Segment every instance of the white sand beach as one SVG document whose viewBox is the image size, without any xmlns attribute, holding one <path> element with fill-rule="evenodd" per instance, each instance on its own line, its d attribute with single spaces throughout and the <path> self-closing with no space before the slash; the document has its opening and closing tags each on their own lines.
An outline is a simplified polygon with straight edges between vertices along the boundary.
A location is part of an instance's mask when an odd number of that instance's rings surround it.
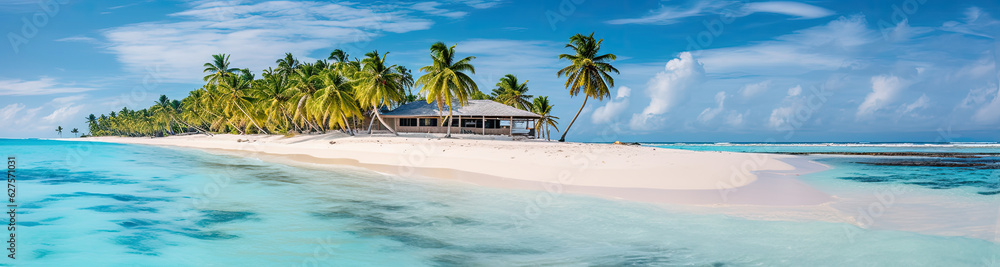
<svg viewBox="0 0 1000 267">
<path fill-rule="evenodd" d="M 646 202 L 682 204 L 744 204 L 785 206 L 821 204 L 830 201 L 831 197 L 791 177 L 797 174 L 821 170 L 826 167 L 791 156 L 719 152 L 704 152 L 608 144 L 562 143 L 535 140 L 511 141 L 509 137 L 457 136 L 453 138 L 444 138 L 423 134 L 405 134 L 399 137 L 386 135 L 353 137 L 340 134 L 289 136 L 271 135 L 195 135 L 154 138 L 96 137 L 75 140 L 185 147 L 255 154 L 259 157 L 290 160 L 312 163 L 350 165 L 398 176 L 450 179 L 487 186 L 535 190 L 563 190 L 567 192 Z"/>
</svg>

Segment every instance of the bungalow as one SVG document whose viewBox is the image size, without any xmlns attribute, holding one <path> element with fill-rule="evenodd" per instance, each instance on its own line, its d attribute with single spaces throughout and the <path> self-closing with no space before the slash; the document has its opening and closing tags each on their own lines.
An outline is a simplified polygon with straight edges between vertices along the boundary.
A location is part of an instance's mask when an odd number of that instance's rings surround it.
<svg viewBox="0 0 1000 267">
<path fill-rule="evenodd" d="M 467 105 L 455 107 L 452 111 L 453 116 L 451 127 L 451 133 L 458 134 L 509 135 L 511 136 L 518 135 L 535 136 L 535 121 L 542 116 L 512 107 L 490 100 L 469 100 Z M 381 114 L 387 125 L 399 132 L 424 133 L 447 133 L 447 123 L 448 106 L 444 105 L 444 117 L 441 117 L 436 102 L 428 103 L 424 101 L 417 101 L 402 105 L 392 110 Z M 438 121 L 442 119 L 446 121 Z"/>
</svg>

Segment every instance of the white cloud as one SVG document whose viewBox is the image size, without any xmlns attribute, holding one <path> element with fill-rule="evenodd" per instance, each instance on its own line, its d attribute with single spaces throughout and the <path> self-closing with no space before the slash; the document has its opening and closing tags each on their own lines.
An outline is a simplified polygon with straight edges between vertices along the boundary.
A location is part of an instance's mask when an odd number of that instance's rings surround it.
<svg viewBox="0 0 1000 267">
<path fill-rule="evenodd" d="M 664 5 L 644 16 L 636 18 L 617 19 L 606 22 L 610 24 L 644 24 L 665 25 L 675 23 L 684 18 L 701 16 L 713 14 L 721 14 L 734 17 L 740 17 L 758 13 L 772 13 L 793 16 L 799 19 L 811 19 L 829 16 L 834 13 L 827 9 L 803 3 L 778 1 L 741 4 L 736 2 L 712 0 L 696 0 L 691 6 L 685 7 Z"/>
<path fill-rule="evenodd" d="M 744 116 L 744 114 L 733 111 L 727 116 L 726 121 L 727 124 L 734 127 L 742 125 Z"/>
<path fill-rule="evenodd" d="M 260 3 L 227 5 L 226 3 L 206 2 L 170 16 L 182 19 L 178 22 L 152 22 L 132 24 L 102 31 L 109 44 L 108 48 L 130 70 L 158 69 L 155 74 L 167 80 L 189 82 L 203 77 L 200 66 L 211 59 L 211 55 L 222 53 L 232 54 L 232 67 L 245 67 L 258 71 L 273 64 L 275 59 L 280 58 L 287 52 L 302 56 L 321 49 L 328 49 L 350 43 L 365 44 L 385 32 L 400 33 L 428 29 L 433 23 L 429 20 L 410 16 L 411 11 L 382 11 L 358 4 L 310 2 L 269 1 Z"/>
<path fill-rule="evenodd" d="M 984 124 L 988 124 L 995 123 L 1000 120 L 1000 88 L 997 91 L 993 93 L 993 99 L 988 103 L 980 107 L 975 113 L 972 118 L 974 122 Z"/>
<path fill-rule="evenodd" d="M 0 80 L 0 95 L 18 96 L 35 95 L 43 95 L 67 93 L 76 93 L 94 90 L 93 88 L 76 87 L 76 86 L 58 83 L 55 79 L 44 77 L 37 80 L 22 80 L 18 79 L 10 80 Z"/>
<path fill-rule="evenodd" d="M 660 120 L 658 116 L 665 113 L 675 106 L 688 88 L 700 82 L 703 78 L 705 74 L 704 68 L 702 63 L 694 59 L 689 52 L 682 52 L 676 58 L 669 61 L 665 66 L 664 71 L 658 73 L 651 79 L 647 82 L 647 93 L 650 99 L 650 103 L 642 112 L 633 116 L 630 125 L 633 129 L 643 129 L 647 130 L 657 128 Z"/>
<path fill-rule="evenodd" d="M 743 11 L 751 14 L 759 12 L 781 14 L 798 17 L 800 19 L 811 19 L 825 17 L 835 14 L 834 12 L 827 9 L 803 3 L 779 1 L 775 1 L 773 2 L 762 2 L 748 3 L 743 6 Z"/>
<path fill-rule="evenodd" d="M 498 5 L 503 1 L 501 0 L 461 0 L 457 1 L 460 2 L 477 9 L 485 9 L 494 7 Z"/>
<path fill-rule="evenodd" d="M 744 73 L 786 75 L 790 73 L 803 73 L 816 70 L 835 70 L 848 66 L 857 61 L 856 57 L 851 56 L 852 51 L 859 51 L 863 45 L 870 44 L 877 40 L 875 32 L 867 28 L 867 24 L 864 16 L 850 16 L 837 19 L 826 24 L 797 31 L 795 33 L 779 36 L 773 40 L 745 46 L 701 50 L 699 58 L 706 65 L 709 72 L 717 73 L 740 72 Z"/>
<path fill-rule="evenodd" d="M 96 39 L 91 37 L 83 36 L 70 36 L 72 37 L 67 37 L 55 40 L 61 42 L 79 42 L 84 43 L 99 44 L 100 42 Z"/>
<path fill-rule="evenodd" d="M 791 88 L 789 88 L 788 93 L 787 91 L 788 96 L 797 96 L 801 94 L 802 90 L 801 84 L 796 86 Z"/>
<path fill-rule="evenodd" d="M 25 108 L 25 105 L 20 103 L 15 103 L 5 106 L 4 108 L 0 109 L 0 119 L 1 117 L 3 122 L 0 122 L 1 123 L 11 120 L 17 113 Z"/>
<path fill-rule="evenodd" d="M 903 106 L 901 113 L 901 115 L 910 115 L 911 112 L 929 107 L 930 100 L 926 94 L 922 94 L 916 101 L 907 105 Z"/>
<path fill-rule="evenodd" d="M 872 88 L 872 92 L 867 95 L 864 101 L 858 108 L 856 115 L 859 119 L 873 115 L 877 111 L 892 103 L 905 86 L 903 81 L 898 77 L 890 75 L 879 75 L 871 78 Z"/>
<path fill-rule="evenodd" d="M 84 107 L 80 105 L 72 105 L 59 108 L 55 110 L 50 114 L 42 118 L 44 120 L 51 123 L 64 122 L 71 118 L 75 117 L 81 110 Z"/>
<path fill-rule="evenodd" d="M 713 108 L 707 108 L 702 111 L 697 118 L 701 123 L 706 123 L 712 120 L 719 114 L 724 110 L 724 104 L 726 97 L 726 93 L 719 91 L 715 96 L 715 101 L 717 106 Z"/>
<path fill-rule="evenodd" d="M 770 80 L 766 80 L 758 83 L 748 84 L 746 85 L 739 90 L 739 93 L 745 98 L 749 98 L 757 95 L 766 91 L 771 82 Z"/>
<path fill-rule="evenodd" d="M 463 17 L 468 14 L 467 12 L 457 11 L 450 11 L 445 9 L 437 8 L 442 4 L 437 2 L 422 2 L 414 4 L 410 7 L 415 10 L 419 10 L 431 15 L 442 16 L 452 18 L 459 18 Z"/>
<path fill-rule="evenodd" d="M 796 116 L 798 112 L 806 108 L 803 97 L 800 97 L 802 90 L 801 86 L 798 85 L 789 89 L 786 96 L 783 101 L 782 105 L 772 110 L 768 120 L 768 126 L 777 130 L 782 130 L 787 129 L 790 127 L 797 127 L 794 122 L 796 122 Z"/>
<path fill-rule="evenodd" d="M 601 124 L 613 122 L 615 118 L 622 114 L 629 105 L 629 98 L 631 94 L 631 89 L 624 86 L 620 86 L 614 99 L 608 102 L 606 105 L 598 107 L 592 114 L 592 122 L 595 124 Z"/>
</svg>

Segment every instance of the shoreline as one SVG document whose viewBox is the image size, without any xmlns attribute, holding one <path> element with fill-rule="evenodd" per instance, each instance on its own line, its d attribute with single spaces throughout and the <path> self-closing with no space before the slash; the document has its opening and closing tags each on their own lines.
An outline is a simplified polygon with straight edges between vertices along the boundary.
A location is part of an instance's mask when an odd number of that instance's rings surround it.
<svg viewBox="0 0 1000 267">
<path fill-rule="evenodd" d="M 431 178 L 458 181 L 482 186 L 526 190 L 561 190 L 566 193 L 596 196 L 604 198 L 660 204 L 802 206 L 818 205 L 832 201 L 832 197 L 792 177 L 830 168 L 808 160 L 796 160 L 796 156 L 719 152 L 705 152 L 607 144 L 562 143 L 539 141 L 484 140 L 470 136 L 448 139 L 412 135 L 396 137 L 382 136 L 349 137 L 336 134 L 292 137 L 253 135 L 178 136 L 153 138 L 111 137 L 95 137 L 67 140 L 195 148 L 240 156 L 263 156 L 271 161 L 286 161 L 316 164 L 353 166 L 404 178 Z"/>
</svg>

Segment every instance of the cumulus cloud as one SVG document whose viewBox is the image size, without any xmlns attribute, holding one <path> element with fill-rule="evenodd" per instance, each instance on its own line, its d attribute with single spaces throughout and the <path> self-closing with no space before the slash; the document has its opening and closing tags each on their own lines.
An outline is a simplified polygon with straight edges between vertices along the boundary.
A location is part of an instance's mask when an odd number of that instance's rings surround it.
<svg viewBox="0 0 1000 267">
<path fill-rule="evenodd" d="M 622 85 L 618 90 L 614 99 L 610 101 L 605 105 L 597 108 L 592 114 L 592 122 L 595 124 L 601 124 L 613 122 L 615 118 L 622 114 L 629 105 L 629 98 L 631 94 L 631 89 Z"/>
<path fill-rule="evenodd" d="M 80 87 L 57 82 L 56 79 L 44 77 L 37 80 L 23 80 L 19 79 L 9 80 L 0 80 L 0 95 L 15 96 L 45 95 L 67 93 L 76 93 L 94 90 L 93 88 Z"/>
<path fill-rule="evenodd" d="M 772 110 L 768 120 L 768 126 L 777 130 L 782 130 L 794 126 L 795 117 L 798 112 L 806 107 L 804 101 L 800 97 L 802 90 L 801 85 L 796 86 L 788 89 L 787 94 L 783 101 L 782 105 Z"/>
<path fill-rule="evenodd" d="M 689 52 L 682 52 L 676 58 L 669 61 L 665 66 L 664 71 L 657 73 L 653 78 L 648 81 L 646 92 L 650 98 L 650 102 L 641 113 L 633 115 L 630 125 L 633 129 L 644 130 L 649 130 L 657 128 L 661 118 L 658 117 L 667 112 L 678 103 L 680 99 L 688 88 L 702 81 L 705 74 L 704 68 L 702 63 L 694 59 Z"/>
<path fill-rule="evenodd" d="M 742 87 L 738 92 L 745 98 L 749 98 L 757 95 L 766 91 L 771 82 L 770 79 L 759 83 L 748 84 Z"/>
<path fill-rule="evenodd" d="M 787 93 L 789 97 L 790 96 L 797 96 L 801 94 L 802 90 L 802 89 L 801 85 L 797 85 L 797 86 L 790 88 Z"/>
<path fill-rule="evenodd" d="M 858 108 L 856 115 L 859 119 L 871 116 L 877 111 L 885 107 L 893 102 L 904 87 L 904 82 L 898 77 L 891 75 L 880 75 L 872 77 L 871 81 L 872 85 L 872 92 L 868 94 L 863 102 Z"/>
<path fill-rule="evenodd" d="M 131 24 L 101 31 L 108 43 L 107 48 L 130 70 L 144 71 L 155 67 L 157 76 L 172 81 L 190 81 L 202 77 L 200 66 L 211 59 L 211 55 L 221 53 L 232 54 L 233 67 L 245 67 L 258 71 L 273 64 L 275 59 L 280 58 L 287 52 L 302 56 L 321 49 L 327 49 L 346 44 L 364 44 L 385 33 L 402 33 L 427 29 L 433 24 L 430 20 L 411 16 L 412 11 L 403 9 L 385 10 L 360 4 L 344 3 L 272 1 L 234 4 L 214 2 L 202 2 L 187 10 L 169 15 L 180 20 Z"/>
<path fill-rule="evenodd" d="M 697 118 L 701 123 L 706 123 L 712 120 L 719 114 L 724 110 L 724 104 L 726 97 L 726 92 L 718 92 L 715 96 L 716 107 L 712 108 L 707 108 L 702 111 Z"/>
</svg>

